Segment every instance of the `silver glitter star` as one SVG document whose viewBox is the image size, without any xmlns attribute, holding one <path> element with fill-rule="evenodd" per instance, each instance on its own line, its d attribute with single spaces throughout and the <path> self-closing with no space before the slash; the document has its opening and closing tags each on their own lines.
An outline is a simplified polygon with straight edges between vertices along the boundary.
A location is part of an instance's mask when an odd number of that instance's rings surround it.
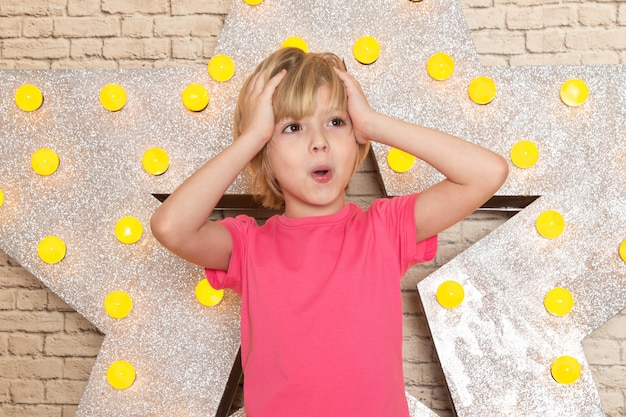
<svg viewBox="0 0 626 417">
<path fill-rule="evenodd" d="M 373 106 L 379 111 L 461 136 L 504 154 L 520 139 L 532 140 L 540 147 L 540 162 L 526 170 L 514 168 L 500 195 L 542 195 L 530 207 L 421 283 L 419 290 L 458 415 L 523 414 L 590 415 L 602 413 L 579 341 L 624 306 L 624 264 L 615 253 L 626 232 L 617 219 L 626 212 L 623 184 L 626 159 L 623 148 L 615 145 L 624 124 L 615 116 L 623 113 L 626 100 L 618 82 L 624 75 L 621 67 L 481 68 L 459 4 L 440 0 L 415 3 L 403 0 L 347 2 L 266 0 L 256 7 L 234 0 L 215 53 L 229 55 L 238 67 L 231 82 L 213 82 L 204 70 L 178 69 L 112 71 L 1 71 L 0 112 L 3 116 L 0 183 L 6 199 L 0 210 L 0 246 L 5 251 L 107 335 L 77 413 L 82 416 L 201 416 L 215 414 L 238 348 L 239 299 L 229 292 L 216 307 L 204 307 L 194 299 L 194 289 L 203 271 L 173 257 L 154 240 L 148 229 L 149 218 L 159 203 L 151 194 L 166 194 L 230 142 L 231 116 L 239 86 L 257 63 L 290 36 L 300 36 L 313 51 L 329 50 L 339 54 L 362 84 Z M 389 195 L 418 191 L 438 180 L 438 174 L 419 164 L 403 175 L 392 172 L 385 163 L 387 149 L 377 144 L 373 147 Z M 556 285 L 569 287 L 577 300 L 573 312 L 564 318 L 550 317 L 541 306 L 545 292 Z M 583 376 L 574 385 L 555 384 L 548 371 L 553 358 L 567 354 L 577 357 L 583 365 Z M 562 82 L 573 77 L 585 79 L 591 90 L 591 99 L 578 109 L 562 105 L 557 94 Z M 452 278 L 464 284 L 467 298 L 459 308 L 444 311 L 433 298 L 439 282 Z M 534 218 L 547 208 L 561 211 L 567 223 L 563 235 L 548 241 L 535 233 Z M 467 100 L 467 84 L 479 74 L 495 79 L 499 92 L 491 104 L 481 106 Z M 132 387 L 118 391 L 107 384 L 106 373 L 110 363 L 122 359 L 132 363 L 138 375 Z M 455 58 L 457 70 L 449 80 L 433 81 L 424 70 L 428 57 L 441 50 Z M 62 162 L 56 173 L 43 178 L 29 167 L 32 152 L 42 147 L 54 148 Z M 113 290 L 127 291 L 135 307 L 126 319 L 111 319 L 102 308 L 104 297 Z M 48 265 L 37 257 L 37 243 L 48 234 L 63 238 L 68 255 L 58 264 Z M 37 85 L 45 96 L 42 108 L 26 113 L 16 107 L 12 93 L 25 82 Z M 207 110 L 193 113 L 181 104 L 180 94 L 189 83 L 204 84 L 212 97 Z M 381 56 L 372 65 L 361 65 L 352 56 L 353 43 L 362 35 L 374 36 L 382 46 Z M 122 84 L 129 98 L 124 109 L 112 113 L 98 105 L 99 90 L 107 83 Z M 166 149 L 171 161 L 168 171 L 159 177 L 147 174 L 140 165 L 143 153 L 153 146 Z M 117 220 L 130 215 L 142 221 L 144 236 L 132 246 L 118 242 L 114 230 Z M 245 174 L 228 191 L 233 194 L 248 193 Z M 410 397 L 412 416 L 434 414 Z"/>
<path fill-rule="evenodd" d="M 239 298 L 229 292 L 216 307 L 205 307 L 195 300 L 195 286 L 202 279 L 203 271 L 172 256 L 153 239 L 148 226 L 151 214 L 160 203 L 152 194 L 168 181 L 167 190 L 188 173 L 186 163 L 208 157 L 207 150 L 219 146 L 207 137 L 212 115 L 191 113 L 181 104 L 180 93 L 189 82 L 207 82 L 206 71 L 176 70 L 138 71 L 0 71 L 3 88 L 0 106 L 3 116 L 0 181 L 6 199 L 0 210 L 0 243 L 5 251 L 102 331 L 106 336 L 79 408 L 78 415 L 200 416 L 217 409 L 239 347 Z M 108 383 L 106 375 L 109 365 L 118 360 L 129 361 L 136 371 L 135 384 L 124 390 L 113 389 Z M 35 84 L 44 93 L 44 104 L 35 112 L 24 112 L 16 106 L 12 94 L 24 83 Z M 170 170 L 161 176 L 151 176 L 142 167 L 142 154 L 154 145 L 166 149 L 171 159 Z M 48 234 L 61 238 L 67 247 L 66 257 L 57 264 L 46 264 L 38 256 L 38 243 Z M 128 99 L 125 107 L 116 113 L 105 110 L 99 103 L 100 89 L 109 82 L 124 86 Z M 30 166 L 31 155 L 39 148 L 50 148 L 59 155 L 60 167 L 50 176 L 39 176 Z M 113 319 L 104 310 L 104 301 L 109 292 L 122 290 L 132 297 L 133 307 L 127 318 Z M 143 235 L 136 244 L 126 244 L 119 241 L 115 232 L 117 221 L 126 216 L 136 217 L 143 225 Z"/>
<path fill-rule="evenodd" d="M 423 14 L 415 16 L 414 25 L 420 30 L 397 33 L 387 43 L 407 46 L 411 39 L 419 39 L 420 48 L 407 55 L 394 54 L 382 68 L 402 65 L 399 61 L 414 62 L 415 76 L 382 74 L 367 84 L 376 104 L 387 113 L 448 132 L 480 144 L 508 157 L 514 144 L 525 139 L 538 145 L 539 159 L 532 167 L 523 169 L 511 164 L 511 175 L 498 196 L 542 196 L 522 212 L 420 283 L 418 288 L 457 415 L 462 416 L 507 415 L 578 416 L 604 415 L 581 344 L 582 339 L 626 307 L 626 265 L 619 255 L 619 246 L 626 236 L 623 218 L 626 211 L 626 150 L 623 145 L 626 69 L 622 66 L 608 66 L 483 68 L 475 61 L 476 53 L 464 24 L 461 7 L 455 2 L 428 2 L 417 7 Z M 424 189 L 442 178 L 433 169 L 418 163 L 403 175 L 392 171 L 386 162 L 387 147 L 373 146 L 388 195 L 400 195 Z M 456 60 L 455 74 L 445 82 L 429 79 L 424 67 L 430 56 L 441 49 Z M 553 317 L 544 306 L 544 298 L 551 289 L 563 286 L 574 295 L 574 309 L 564 317 Z M 580 378 L 572 384 L 559 384 L 551 375 L 551 364 L 561 356 L 573 356 L 583 368 Z M 497 95 L 489 105 L 477 105 L 468 96 L 468 84 L 478 76 L 487 76 L 496 82 Z M 438 285 L 451 279 L 464 285 L 465 301 L 456 309 L 445 309 L 436 300 Z M 588 100 L 578 108 L 565 105 L 560 96 L 561 86 L 570 79 L 582 79 L 591 91 Z M 541 237 L 534 222 L 546 210 L 557 210 L 565 220 L 564 233 L 553 239 Z"/>
</svg>

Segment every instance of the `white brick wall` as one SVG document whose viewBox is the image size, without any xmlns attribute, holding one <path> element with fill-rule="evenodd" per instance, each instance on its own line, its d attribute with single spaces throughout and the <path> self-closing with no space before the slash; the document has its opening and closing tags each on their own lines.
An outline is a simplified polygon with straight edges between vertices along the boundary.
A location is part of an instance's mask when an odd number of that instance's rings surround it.
<svg viewBox="0 0 626 417">
<path fill-rule="evenodd" d="M 98 68 L 154 68 L 180 66 L 205 66 L 213 52 L 227 11 L 231 0 L 0 0 L 0 68 L 17 69 Z M 12 260 L 0 252 L 0 416 L 72 417 L 103 339 L 96 329 Z M 475 44 L 484 65 L 624 64 L 626 60 L 626 4 L 621 0 L 461 0 Z M 511 213 L 479 212 L 440 235 L 440 251 L 433 263 L 412 269 L 403 283 L 405 372 L 409 391 L 444 417 L 452 415 L 445 386 L 415 289 L 418 282 L 510 217 Z M 608 416 L 626 416 L 626 315 L 621 313 L 585 340 L 585 348 Z M 348 191 L 349 199 L 365 205 L 382 194 L 373 160 L 368 160 L 352 181 Z"/>
<path fill-rule="evenodd" d="M 558 65 L 623 64 L 626 53 L 626 39 L 624 30 L 626 25 L 626 6 L 620 1 L 517 0 L 462 0 L 466 16 L 477 50 L 482 56 L 482 62 L 486 65 L 539 65 L 554 64 Z"/>
</svg>

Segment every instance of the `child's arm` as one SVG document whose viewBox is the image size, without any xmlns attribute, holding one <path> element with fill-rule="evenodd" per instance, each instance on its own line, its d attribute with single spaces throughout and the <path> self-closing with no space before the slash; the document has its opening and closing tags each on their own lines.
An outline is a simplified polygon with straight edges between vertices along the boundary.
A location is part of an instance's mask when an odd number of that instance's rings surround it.
<svg viewBox="0 0 626 417">
<path fill-rule="evenodd" d="M 263 147 L 271 137 L 274 127 L 274 117 L 272 105 L 272 96 L 275 89 L 287 72 L 283 71 L 264 83 L 263 74 L 258 74 L 251 79 L 246 90 L 242 110 L 241 135 L 229 146 L 199 169 L 176 189 L 153 214 L 150 225 L 153 234 L 160 243 L 176 255 L 198 265 L 209 268 L 227 270 L 232 248 L 232 238 L 224 226 L 207 219 L 224 193 L 247 164 Z"/>
<path fill-rule="evenodd" d="M 349 111 L 356 137 L 359 142 L 373 140 L 405 151 L 428 163 L 443 174 L 447 178 L 422 192 L 416 202 L 415 214 L 417 241 L 430 237 L 444 230 L 466 217 L 491 197 L 503 184 L 508 174 L 508 163 L 500 156 L 482 147 L 442 132 L 425 127 L 409 123 L 375 112 L 369 105 L 357 81 L 350 74 L 336 70 L 346 87 Z"/>
</svg>

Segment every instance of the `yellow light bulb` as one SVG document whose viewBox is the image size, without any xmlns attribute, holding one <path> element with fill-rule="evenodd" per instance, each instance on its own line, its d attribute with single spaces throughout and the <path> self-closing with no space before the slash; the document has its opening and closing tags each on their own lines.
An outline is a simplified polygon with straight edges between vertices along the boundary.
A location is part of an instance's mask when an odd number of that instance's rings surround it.
<svg viewBox="0 0 626 417">
<path fill-rule="evenodd" d="M 572 293 L 566 289 L 558 287 L 559 288 L 554 288 L 547 293 L 544 299 L 544 306 L 549 313 L 555 316 L 561 317 L 570 313 L 574 305 L 574 299 Z"/>
<path fill-rule="evenodd" d="M 264 1 L 262 0 L 242 0 L 249 5 L 255 6 L 262 3 Z"/>
<path fill-rule="evenodd" d="M 453 74 L 454 70 L 454 60 L 447 54 L 442 52 L 438 52 L 430 57 L 427 63 L 427 71 L 430 76 L 434 79 L 440 81 L 447 79 Z"/>
<path fill-rule="evenodd" d="M 121 110 L 125 106 L 127 98 L 126 93 L 123 87 L 117 84 L 108 84 L 101 89 L 100 96 L 100 101 L 103 107 L 111 112 L 115 112 Z"/>
<path fill-rule="evenodd" d="M 356 59 L 361 63 L 366 65 L 371 64 L 377 60 L 380 54 L 380 46 L 377 40 L 370 36 L 363 36 L 356 41 L 353 48 L 353 53 Z"/>
<path fill-rule="evenodd" d="M 5 199 L 5 198 L 3 190 L 0 189 L 0 207 L 2 207 L 4 203 Z"/>
<path fill-rule="evenodd" d="M 299 37 L 293 36 L 284 40 L 282 44 L 281 45 L 282 48 L 291 47 L 298 48 L 303 51 L 303 52 L 308 53 L 308 46 L 305 40 Z"/>
<path fill-rule="evenodd" d="M 39 88 L 34 85 L 30 84 L 24 84 L 17 89 L 15 95 L 15 101 L 18 107 L 23 110 L 29 112 L 35 111 L 42 105 L 43 101 L 43 95 Z"/>
<path fill-rule="evenodd" d="M 192 111 L 197 112 L 204 110 L 208 105 L 210 99 L 209 94 L 205 87 L 199 84 L 193 83 L 187 86 L 184 90 L 181 97 L 183 103 L 186 108 Z"/>
<path fill-rule="evenodd" d="M 216 305 L 222 301 L 224 294 L 224 290 L 217 290 L 213 288 L 210 284 L 207 279 L 201 279 L 196 286 L 195 292 L 196 298 L 202 305 L 208 306 L 212 306 Z"/>
<path fill-rule="evenodd" d="M 626 240 L 622 241 L 619 248 L 619 253 L 621 258 L 625 263 L 626 261 Z"/>
<path fill-rule="evenodd" d="M 493 80 L 485 76 L 479 76 L 472 80 L 469 85 L 468 89 L 468 93 L 472 101 L 478 104 L 484 105 L 490 103 L 495 98 L 497 90 L 495 83 Z"/>
<path fill-rule="evenodd" d="M 457 307 L 463 302 L 464 298 L 464 290 L 463 286 L 459 283 L 455 281 L 450 280 L 442 283 L 438 288 L 436 295 L 437 300 L 440 305 L 448 309 L 452 309 Z"/>
<path fill-rule="evenodd" d="M 125 292 L 120 290 L 110 292 L 105 298 L 104 303 L 104 308 L 106 312 L 111 318 L 118 319 L 125 318 L 131 312 L 133 305 L 131 297 Z"/>
<path fill-rule="evenodd" d="M 575 107 L 580 106 L 585 103 L 589 95 L 589 90 L 587 84 L 583 80 L 577 79 L 571 79 L 562 84 L 560 92 L 560 96 L 562 101 L 567 105 L 571 107 Z"/>
<path fill-rule="evenodd" d="M 41 148 L 34 152 L 31 158 L 31 166 L 35 172 L 42 176 L 47 176 L 53 174 L 58 168 L 60 163 L 58 155 L 52 150 L 48 148 Z"/>
<path fill-rule="evenodd" d="M 415 156 L 396 148 L 391 148 L 387 155 L 387 162 L 389 166 L 392 170 L 396 172 L 401 173 L 408 171 L 414 164 L 416 159 Z"/>
<path fill-rule="evenodd" d="M 39 242 L 37 250 L 39 255 L 40 259 L 46 263 L 51 264 L 55 264 L 63 260 L 66 255 L 66 246 L 63 240 L 56 236 L 46 236 Z"/>
<path fill-rule="evenodd" d="M 160 175 L 167 171 L 169 167 L 169 157 L 166 151 L 160 148 L 149 148 L 144 154 L 142 158 L 142 165 L 145 171 L 152 175 Z"/>
<path fill-rule="evenodd" d="M 120 219 L 117 223 L 115 227 L 115 233 L 119 241 L 126 244 L 133 244 L 137 242 L 142 236 L 143 232 L 143 227 L 141 223 L 137 218 L 130 216 L 125 216 Z"/>
<path fill-rule="evenodd" d="M 212 79 L 219 82 L 223 82 L 227 81 L 234 75 L 235 69 L 235 65 L 232 59 L 228 56 L 221 54 L 212 57 L 209 62 L 207 68 L 208 72 Z"/>
<path fill-rule="evenodd" d="M 548 210 L 543 212 L 537 217 L 536 222 L 536 228 L 539 234 L 544 237 L 550 239 L 556 238 L 563 232 L 565 225 L 564 219 L 560 213 L 554 210 Z"/>
<path fill-rule="evenodd" d="M 574 358 L 570 356 L 561 356 L 552 363 L 551 369 L 551 373 L 556 382 L 563 384 L 571 384 L 575 382 L 580 378 L 581 372 L 581 367 L 579 362 Z"/>
<path fill-rule="evenodd" d="M 522 168 L 528 168 L 534 165 L 537 161 L 539 156 L 539 152 L 537 146 L 532 142 L 527 140 L 523 140 L 516 143 L 512 148 L 510 152 L 511 160 L 517 167 Z"/>
<path fill-rule="evenodd" d="M 110 365 L 107 371 L 107 380 L 112 387 L 119 390 L 123 390 L 129 388 L 134 382 L 136 377 L 136 373 L 133 365 L 126 361 L 122 360 L 118 360 Z"/>
</svg>

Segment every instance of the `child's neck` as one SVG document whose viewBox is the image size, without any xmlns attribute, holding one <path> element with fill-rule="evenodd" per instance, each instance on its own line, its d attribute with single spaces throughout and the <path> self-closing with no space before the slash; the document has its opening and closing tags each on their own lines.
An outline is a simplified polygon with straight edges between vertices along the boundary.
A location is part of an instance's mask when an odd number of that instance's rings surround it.
<svg viewBox="0 0 626 417">
<path fill-rule="evenodd" d="M 284 215 L 290 218 L 294 218 L 315 217 L 332 215 L 337 213 L 343 209 L 346 204 L 345 199 L 339 199 L 331 204 L 320 206 L 305 204 L 289 204 L 285 203 Z"/>
</svg>

